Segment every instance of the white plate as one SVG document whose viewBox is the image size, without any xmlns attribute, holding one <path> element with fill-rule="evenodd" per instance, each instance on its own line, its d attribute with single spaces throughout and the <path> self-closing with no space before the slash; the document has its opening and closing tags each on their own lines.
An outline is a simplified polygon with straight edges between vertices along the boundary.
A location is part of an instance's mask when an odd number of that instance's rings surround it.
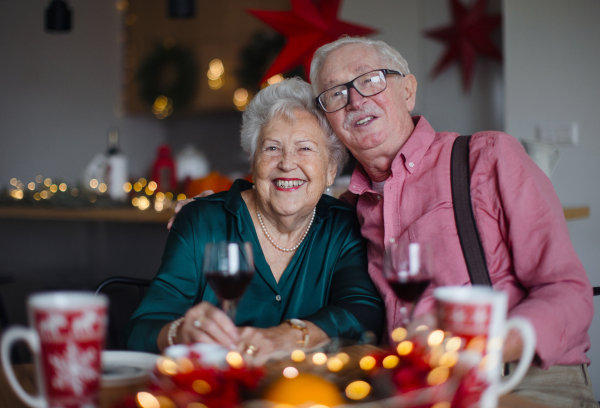
<svg viewBox="0 0 600 408">
<path fill-rule="evenodd" d="M 101 382 L 102 386 L 116 386 L 133 384 L 146 378 L 155 366 L 159 355 L 150 353 L 130 351 L 102 351 L 102 372 Z"/>
</svg>

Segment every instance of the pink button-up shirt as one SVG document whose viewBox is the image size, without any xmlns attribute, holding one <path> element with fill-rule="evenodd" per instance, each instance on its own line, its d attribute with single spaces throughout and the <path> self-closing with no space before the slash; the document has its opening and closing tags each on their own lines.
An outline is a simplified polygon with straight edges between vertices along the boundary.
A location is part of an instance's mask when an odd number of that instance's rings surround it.
<svg viewBox="0 0 600 408">
<path fill-rule="evenodd" d="M 470 159 L 472 203 L 494 289 L 506 291 L 509 296 L 509 316 L 521 316 L 531 320 L 537 335 L 537 362 L 543 369 L 558 364 L 564 365 L 590 363 L 585 353 L 590 347 L 588 331 L 593 315 L 592 290 L 585 271 L 572 246 L 561 204 L 549 180 L 527 155 L 518 140 L 499 131 L 477 132 L 470 140 Z M 368 241 L 369 273 L 386 304 L 388 334 L 400 324 L 399 302 L 381 274 L 384 250 L 390 243 L 427 242 L 432 246 L 434 277 L 415 309 L 415 315 L 433 311 L 434 304 L 432 292 L 435 287 L 453 285 L 470 285 L 470 280 L 457 233 L 451 196 L 450 163 L 452 144 L 458 134 L 446 132 L 436 133 L 424 117 L 414 117 L 415 129 L 392 163 L 391 174 L 385 183 L 383 197 L 371 189 L 370 179 L 360 164 L 353 173 L 349 191 L 360 196 L 356 204 L 363 235 Z"/>
</svg>

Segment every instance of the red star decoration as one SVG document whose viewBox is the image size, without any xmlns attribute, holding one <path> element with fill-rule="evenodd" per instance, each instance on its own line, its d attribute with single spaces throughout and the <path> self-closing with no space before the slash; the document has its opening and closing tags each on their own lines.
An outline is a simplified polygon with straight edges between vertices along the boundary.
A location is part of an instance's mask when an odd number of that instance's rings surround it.
<svg viewBox="0 0 600 408">
<path fill-rule="evenodd" d="M 449 67 L 455 60 L 460 63 L 462 70 L 463 86 L 466 91 L 470 90 L 474 73 L 476 59 L 478 54 L 502 61 L 501 51 L 495 46 L 490 37 L 491 32 L 501 24 L 501 16 L 497 14 L 489 16 L 485 14 L 486 6 L 486 0 L 478 0 L 472 8 L 468 9 L 458 0 L 450 0 L 453 19 L 453 24 L 436 29 L 426 31 L 425 35 L 430 38 L 445 43 L 447 47 L 445 54 L 441 57 L 432 72 L 434 78 Z"/>
<path fill-rule="evenodd" d="M 262 79 L 261 83 L 276 74 L 288 71 L 302 64 L 307 78 L 310 71 L 310 65 L 314 52 L 321 46 L 336 40 L 342 35 L 357 36 L 364 36 L 378 32 L 370 28 L 349 23 L 339 20 L 337 16 L 341 2 L 341 0 L 321 0 L 317 6 L 310 0 L 291 0 L 292 11 L 246 10 L 267 24 L 288 39 L 287 43 Z"/>
</svg>

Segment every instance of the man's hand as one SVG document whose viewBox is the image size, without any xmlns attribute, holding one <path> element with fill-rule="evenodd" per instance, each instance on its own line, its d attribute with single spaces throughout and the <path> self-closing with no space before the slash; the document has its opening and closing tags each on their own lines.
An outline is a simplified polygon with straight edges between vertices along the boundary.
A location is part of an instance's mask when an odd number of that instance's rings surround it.
<svg viewBox="0 0 600 408">
<path fill-rule="evenodd" d="M 183 200 L 179 201 L 178 201 L 175 208 L 174 213 L 170 218 L 168 222 L 167 228 L 170 230 L 172 226 L 177 215 L 183 206 L 194 200 L 191 198 Z M 205 197 L 214 194 L 214 191 L 210 190 L 206 190 L 204 191 L 193 198 Z"/>
<path fill-rule="evenodd" d="M 507 363 L 517 361 L 519 360 L 523 352 L 523 342 L 521 334 L 518 330 L 511 329 L 508 334 L 504 343 L 503 354 L 503 362 Z"/>
</svg>

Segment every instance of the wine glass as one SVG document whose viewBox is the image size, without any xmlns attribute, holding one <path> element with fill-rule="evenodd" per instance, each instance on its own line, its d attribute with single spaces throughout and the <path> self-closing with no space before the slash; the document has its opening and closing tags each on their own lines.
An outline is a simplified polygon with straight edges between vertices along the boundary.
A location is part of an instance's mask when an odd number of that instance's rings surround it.
<svg viewBox="0 0 600 408">
<path fill-rule="evenodd" d="M 412 243 L 405 245 L 394 243 L 389 246 L 386 250 L 384 258 L 383 272 L 388 284 L 401 302 L 402 306 L 400 309 L 402 326 L 406 326 L 413 320 L 414 307 L 417 302 L 429 284 L 431 279 L 431 263 L 430 248 L 428 244 L 420 243 Z"/>
<path fill-rule="evenodd" d="M 231 320 L 235 321 L 236 310 L 238 301 L 242 297 L 254 275 L 254 266 L 252 246 L 250 242 L 238 243 L 224 242 L 210 243 L 205 244 L 204 264 L 203 269 L 205 276 L 215 293 L 221 302 L 223 309 Z"/>
</svg>

